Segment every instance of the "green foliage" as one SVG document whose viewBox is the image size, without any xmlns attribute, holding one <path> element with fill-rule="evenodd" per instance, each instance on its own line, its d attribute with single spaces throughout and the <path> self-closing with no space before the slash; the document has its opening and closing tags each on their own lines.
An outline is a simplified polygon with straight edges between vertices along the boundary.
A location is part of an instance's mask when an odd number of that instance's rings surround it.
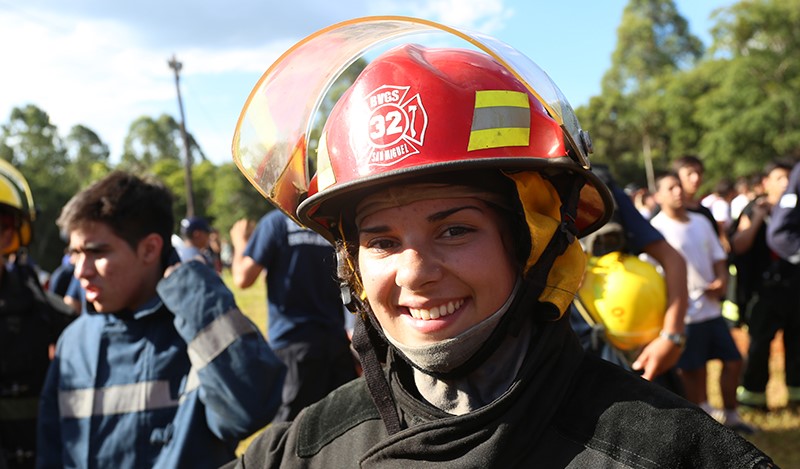
<svg viewBox="0 0 800 469">
<path fill-rule="evenodd" d="M 207 212 L 214 220 L 214 225 L 226 239 L 232 225 L 238 220 L 242 218 L 257 220 L 266 213 L 274 208 L 247 180 L 233 163 L 227 163 L 217 167 L 216 171 Z"/>
<path fill-rule="evenodd" d="M 163 114 L 156 120 L 148 116 L 142 116 L 133 122 L 125 139 L 123 152 L 119 168 L 135 172 L 141 172 L 151 167 L 157 162 L 165 160 L 181 161 L 180 140 L 180 126 L 170 115 Z"/>
<path fill-rule="evenodd" d="M 682 70 L 692 66 L 702 54 L 703 46 L 699 39 L 689 33 L 687 22 L 678 12 L 672 0 L 631 0 L 626 7 L 617 34 L 617 45 L 612 56 L 612 65 L 603 77 L 601 96 L 592 98 L 587 109 L 578 109 L 578 115 L 584 126 L 591 131 L 599 161 L 609 164 L 619 181 L 635 181 L 641 183 L 644 178 L 652 186 L 653 167 L 663 166 L 667 163 L 671 141 L 666 125 L 667 113 L 663 105 L 667 87 L 672 76 Z"/>
<path fill-rule="evenodd" d="M 625 94 L 647 91 L 646 86 L 650 81 L 672 72 L 692 66 L 703 53 L 702 41 L 689 33 L 687 21 L 679 14 L 673 0 L 631 0 L 624 10 L 622 20 L 617 32 L 617 45 L 612 55 L 612 66 L 603 79 L 603 89 L 609 88 L 621 91 Z"/>
<path fill-rule="evenodd" d="M 173 216 L 175 223 L 176 233 L 181 219 L 185 217 L 187 204 L 185 177 L 185 169 L 181 161 L 172 159 L 161 159 L 149 168 L 149 172 L 169 188 L 173 196 Z"/>
<path fill-rule="evenodd" d="M 760 0 L 739 3 L 718 13 L 719 21 L 713 30 L 715 40 L 712 49 L 719 67 L 713 87 L 697 103 L 697 120 L 703 131 L 698 151 L 708 160 L 713 176 L 729 175 L 732 168 L 735 176 L 748 174 L 761 169 L 767 162 L 780 157 L 800 158 L 800 61 L 798 55 L 800 48 L 800 34 L 797 27 L 800 21 L 800 0 Z"/>
<path fill-rule="evenodd" d="M 69 158 L 81 174 L 87 174 L 95 163 L 107 164 L 109 157 L 109 148 L 94 131 L 82 125 L 76 125 L 71 129 L 69 134 L 65 140 Z"/>
<path fill-rule="evenodd" d="M 712 30 L 714 41 L 707 54 L 701 56 L 704 47 L 688 32 L 686 21 L 677 13 L 671 0 L 631 0 L 625 9 L 610 70 L 604 75 L 601 95 L 591 98 L 588 106 L 577 109 L 578 117 L 594 138 L 596 160 L 609 164 L 620 181 L 642 183 L 647 151 L 656 170 L 667 168 L 672 160 L 686 154 L 699 155 L 706 167 L 706 190 L 722 177 L 734 178 L 758 172 L 771 160 L 780 157 L 800 158 L 800 34 L 800 0 L 762 0 L 742 1 L 715 13 L 716 24 Z"/>
</svg>

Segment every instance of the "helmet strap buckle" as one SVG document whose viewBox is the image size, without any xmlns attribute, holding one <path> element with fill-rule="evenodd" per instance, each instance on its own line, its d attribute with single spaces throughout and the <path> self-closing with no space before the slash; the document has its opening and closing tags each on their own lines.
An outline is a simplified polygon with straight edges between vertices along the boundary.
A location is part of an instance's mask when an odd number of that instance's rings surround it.
<svg viewBox="0 0 800 469">
<path fill-rule="evenodd" d="M 357 313 L 359 310 L 357 298 L 347 281 L 342 280 L 339 284 L 340 294 L 341 300 L 344 306 L 352 313 Z M 353 268 L 352 266 L 343 250 L 336 250 L 337 269 L 338 277 L 341 279 L 346 277 L 345 273 Z"/>
</svg>

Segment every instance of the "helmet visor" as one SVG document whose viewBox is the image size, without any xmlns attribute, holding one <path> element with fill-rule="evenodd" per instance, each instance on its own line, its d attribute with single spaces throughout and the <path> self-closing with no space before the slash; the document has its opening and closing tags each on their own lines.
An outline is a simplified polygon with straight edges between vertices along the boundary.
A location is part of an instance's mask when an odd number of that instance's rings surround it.
<svg viewBox="0 0 800 469">
<path fill-rule="evenodd" d="M 309 136 L 315 121 L 317 110 L 331 85 L 346 68 L 370 50 L 380 45 L 408 36 L 441 33 L 466 42 L 491 56 L 517 76 L 563 129 L 575 158 L 580 165 L 588 169 L 587 149 L 574 111 L 561 92 L 544 71 L 519 51 L 496 39 L 479 33 L 456 29 L 432 22 L 415 18 L 383 16 L 360 18 L 333 25 L 302 40 L 275 61 L 258 81 L 248 98 L 236 126 L 232 147 L 233 158 L 240 170 L 266 198 L 296 221 L 296 209 L 309 188 Z"/>
</svg>

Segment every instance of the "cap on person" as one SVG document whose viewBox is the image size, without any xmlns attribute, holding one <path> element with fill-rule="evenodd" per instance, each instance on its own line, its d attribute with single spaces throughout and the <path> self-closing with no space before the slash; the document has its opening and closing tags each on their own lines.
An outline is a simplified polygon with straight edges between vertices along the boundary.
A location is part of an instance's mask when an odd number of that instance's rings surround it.
<svg viewBox="0 0 800 469">
<path fill-rule="evenodd" d="M 196 231 L 202 231 L 208 233 L 210 233 L 212 230 L 208 222 L 204 217 L 193 217 L 185 218 L 181 220 L 181 233 L 183 237 L 189 236 Z"/>
</svg>

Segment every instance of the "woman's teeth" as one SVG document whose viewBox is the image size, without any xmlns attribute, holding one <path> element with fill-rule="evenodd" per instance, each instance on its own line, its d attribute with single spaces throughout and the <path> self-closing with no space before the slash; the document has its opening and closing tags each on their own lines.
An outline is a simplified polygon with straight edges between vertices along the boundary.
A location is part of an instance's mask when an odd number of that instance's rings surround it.
<svg viewBox="0 0 800 469">
<path fill-rule="evenodd" d="M 421 309 L 409 308 L 410 315 L 417 319 L 427 320 L 436 319 L 452 314 L 456 310 L 461 307 L 464 301 L 463 300 L 459 300 L 428 309 Z"/>
</svg>

